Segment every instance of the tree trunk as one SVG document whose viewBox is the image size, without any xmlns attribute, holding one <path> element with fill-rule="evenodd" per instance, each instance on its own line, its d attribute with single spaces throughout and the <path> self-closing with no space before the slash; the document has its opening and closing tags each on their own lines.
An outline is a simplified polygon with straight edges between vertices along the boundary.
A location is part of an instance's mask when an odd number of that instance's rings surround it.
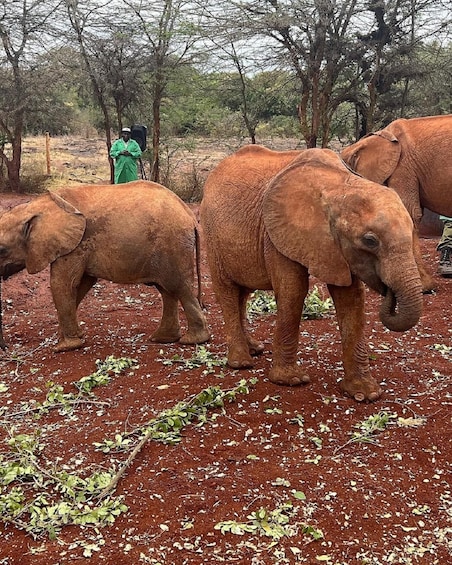
<svg viewBox="0 0 452 565">
<path fill-rule="evenodd" d="M 17 134 L 11 141 L 12 145 L 12 159 L 6 160 L 6 164 L 8 173 L 8 179 L 9 191 L 16 193 L 21 193 L 22 191 L 20 183 L 20 171 L 21 163 L 22 143 L 22 139 L 21 134 Z"/>
<path fill-rule="evenodd" d="M 160 176 L 160 132 L 161 134 L 160 125 L 160 110 L 162 97 L 163 93 L 158 84 L 154 94 L 153 107 L 153 125 L 152 148 L 153 154 L 151 167 L 150 180 L 158 183 Z"/>
</svg>

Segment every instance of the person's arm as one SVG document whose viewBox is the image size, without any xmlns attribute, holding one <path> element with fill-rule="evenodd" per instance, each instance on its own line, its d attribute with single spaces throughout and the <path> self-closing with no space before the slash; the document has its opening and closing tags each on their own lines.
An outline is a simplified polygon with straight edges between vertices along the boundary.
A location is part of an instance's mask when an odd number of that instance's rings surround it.
<svg viewBox="0 0 452 565">
<path fill-rule="evenodd" d="M 130 154 L 133 158 L 138 159 L 141 155 L 142 152 L 138 143 L 134 140 L 132 140 L 133 142 L 132 144 L 129 140 L 128 149 L 128 150 Z"/>
<path fill-rule="evenodd" d="M 121 144 L 117 142 L 120 140 L 116 140 L 111 147 L 110 152 L 110 157 L 115 159 L 118 157 L 122 150 Z"/>
</svg>

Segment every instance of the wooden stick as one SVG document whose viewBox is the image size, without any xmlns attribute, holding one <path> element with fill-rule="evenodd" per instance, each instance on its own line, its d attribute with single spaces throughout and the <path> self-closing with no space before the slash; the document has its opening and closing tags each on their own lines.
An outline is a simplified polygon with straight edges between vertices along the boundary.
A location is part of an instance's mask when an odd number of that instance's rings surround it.
<svg viewBox="0 0 452 565">
<path fill-rule="evenodd" d="M 50 164 L 50 136 L 49 132 L 45 132 L 46 148 L 46 171 L 47 175 L 50 175 L 51 171 Z"/>
</svg>

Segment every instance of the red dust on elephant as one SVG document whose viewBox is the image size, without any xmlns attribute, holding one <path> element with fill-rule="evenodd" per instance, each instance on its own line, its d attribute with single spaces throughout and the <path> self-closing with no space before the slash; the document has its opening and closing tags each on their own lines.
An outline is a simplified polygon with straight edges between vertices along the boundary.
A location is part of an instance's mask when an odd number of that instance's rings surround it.
<svg viewBox="0 0 452 565">
<path fill-rule="evenodd" d="M 204 343 L 210 337 L 198 297 L 193 292 L 195 263 L 198 276 L 198 293 L 200 293 L 199 254 L 199 238 L 197 220 L 192 212 L 179 197 L 161 185 L 146 180 L 117 185 L 86 185 L 61 189 L 41 196 L 28 203 L 19 205 L 0 216 L 0 276 L 6 278 L 26 268 L 29 273 L 38 273 L 50 264 L 50 285 L 59 323 L 59 339 L 55 351 L 75 350 L 83 345 L 82 332 L 76 316 L 77 307 L 98 278 L 122 284 L 139 283 L 156 286 L 162 296 L 163 310 L 160 324 L 151 337 L 153 342 L 165 343 L 179 341 L 188 344 Z M 186 333 L 181 335 L 178 311 L 179 301 L 184 309 L 188 325 Z"/>
<path fill-rule="evenodd" d="M 273 341 L 273 364 L 269 374 L 270 380 L 278 384 L 295 385 L 309 381 L 309 376 L 297 360 L 299 328 L 303 305 L 309 286 L 309 274 L 326 283 L 334 302 L 342 342 L 344 377 L 341 384 L 343 390 L 358 401 L 378 399 L 381 393 L 380 385 L 370 376 L 367 343 L 364 336 L 365 316 L 365 300 L 364 283 L 381 295 L 380 319 L 388 329 L 402 332 L 415 326 L 421 314 L 423 301 L 420 278 L 413 252 L 413 223 L 400 198 L 394 191 L 352 173 L 333 151 L 317 149 L 303 151 L 276 152 L 257 146 L 248 146 L 222 161 L 207 179 L 200 211 L 213 287 L 223 312 L 228 348 L 228 364 L 234 368 L 248 368 L 253 366 L 252 356 L 263 352 L 263 346 L 250 335 L 246 327 L 246 304 L 249 293 L 255 289 L 274 290 L 277 303 L 277 318 Z"/>
</svg>

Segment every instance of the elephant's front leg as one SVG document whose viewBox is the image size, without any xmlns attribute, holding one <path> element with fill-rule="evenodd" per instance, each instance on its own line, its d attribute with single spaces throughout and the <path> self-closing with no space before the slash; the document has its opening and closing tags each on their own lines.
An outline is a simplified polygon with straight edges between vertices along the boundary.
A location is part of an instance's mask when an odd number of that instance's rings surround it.
<svg viewBox="0 0 452 565">
<path fill-rule="evenodd" d="M 73 271 L 72 266 L 66 261 L 60 259 L 54 262 L 51 267 L 50 285 L 53 299 L 57 312 L 59 324 L 59 337 L 58 342 L 54 349 L 55 352 L 59 352 L 73 350 L 79 348 L 83 345 L 82 332 L 78 324 L 76 312 L 77 309 L 78 289 L 82 275 Z"/>
<path fill-rule="evenodd" d="M 273 339 L 273 364 L 269 373 L 270 380 L 277 384 L 293 386 L 309 382 L 309 377 L 304 370 L 297 362 L 297 356 L 299 341 L 299 329 L 303 306 L 308 289 L 308 275 L 305 268 L 298 265 L 295 269 L 288 271 L 281 270 L 278 279 L 278 284 L 274 284 L 274 288 L 277 302 L 277 317 L 275 333 Z"/>
<path fill-rule="evenodd" d="M 347 287 L 339 287 L 332 285 L 327 285 L 335 305 L 336 312 L 341 338 L 343 354 L 344 378 L 340 384 L 343 391 L 357 401 L 375 401 L 381 396 L 381 389 L 377 382 L 370 376 L 368 349 L 364 335 L 365 317 L 364 311 L 365 303 L 365 294 L 363 282 L 353 276 L 352 284 Z"/>
<path fill-rule="evenodd" d="M 239 312 L 241 324 L 241 328 L 242 328 L 247 341 L 248 347 L 248 351 L 251 356 L 257 356 L 262 354 L 264 350 L 264 344 L 253 337 L 250 332 L 248 327 L 247 310 L 248 299 L 250 294 L 249 290 L 244 288 L 240 288 L 239 295 Z"/>
</svg>

